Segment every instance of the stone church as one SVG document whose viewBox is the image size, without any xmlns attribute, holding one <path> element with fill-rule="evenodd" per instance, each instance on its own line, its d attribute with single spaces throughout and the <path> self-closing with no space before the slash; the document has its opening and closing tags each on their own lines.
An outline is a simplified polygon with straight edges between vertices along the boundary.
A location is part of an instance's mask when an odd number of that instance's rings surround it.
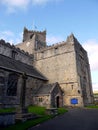
<svg viewBox="0 0 98 130">
<path fill-rule="evenodd" d="M 21 97 L 23 93 L 22 92 L 22 88 L 24 81 L 26 86 L 25 103 L 26 106 L 30 105 L 34 105 L 50 107 L 75 106 L 79 106 L 80 107 L 93 103 L 93 96 L 91 79 L 89 62 L 88 58 L 87 53 L 74 36 L 73 34 L 67 37 L 67 40 L 60 43 L 57 43 L 49 47 L 46 43 L 46 31 L 41 32 L 37 31 L 29 30 L 26 28 L 24 28 L 23 37 L 23 41 L 15 46 L 5 42 L 5 41 L 1 39 L 0 42 L 0 106 L 3 107 L 17 107 L 20 103 Z M 24 77 L 24 72 L 26 76 L 26 78 L 24 78 Z"/>
</svg>

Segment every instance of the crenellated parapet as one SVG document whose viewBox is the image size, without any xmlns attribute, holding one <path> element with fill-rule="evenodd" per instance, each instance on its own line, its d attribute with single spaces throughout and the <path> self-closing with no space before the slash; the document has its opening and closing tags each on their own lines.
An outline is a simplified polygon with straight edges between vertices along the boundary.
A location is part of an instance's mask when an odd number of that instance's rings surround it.
<svg viewBox="0 0 98 130">
<path fill-rule="evenodd" d="M 15 45 L 11 45 L 10 43 L 5 41 L 6 40 L 1 39 L 0 42 L 0 47 L 2 45 L 6 47 L 10 48 L 10 49 L 20 53 L 24 53 L 22 54 L 29 56 L 30 57 L 34 56 L 30 54 L 29 53 L 24 51 L 25 50 L 21 50 L 21 49 L 16 47 Z"/>
<path fill-rule="evenodd" d="M 50 45 L 47 46 L 39 49 L 35 52 L 38 52 L 48 50 L 53 49 L 54 47 L 54 49 L 64 45 L 66 44 L 66 41 L 64 41 Z"/>
<path fill-rule="evenodd" d="M 35 37 L 35 40 L 38 40 L 42 42 L 46 42 L 46 30 L 42 31 L 30 30 L 29 30 L 25 27 L 24 26 L 23 37 L 23 42 L 27 41 L 31 39 L 34 39 Z"/>
<path fill-rule="evenodd" d="M 10 43 L 6 42 L 5 41 L 1 39 L 0 42 L 0 54 L 11 58 L 15 60 L 17 60 L 27 64 L 32 65 L 32 63 L 34 58 L 33 54 L 28 54 L 30 53 L 23 51 L 25 50 L 21 50 L 21 49 L 16 47 L 15 45 L 11 45 Z"/>
<path fill-rule="evenodd" d="M 24 32 L 33 33 L 46 34 L 46 30 L 42 31 L 32 30 L 28 30 L 25 26 L 24 28 Z"/>
<path fill-rule="evenodd" d="M 54 49 L 65 45 L 70 44 L 72 45 L 77 42 L 78 43 L 79 43 L 77 39 L 75 38 L 74 34 L 72 34 L 68 36 L 66 40 L 66 41 L 59 42 L 51 45 L 46 46 L 46 47 L 41 48 L 38 50 L 36 51 L 38 52 L 50 49 L 53 49 L 54 47 Z"/>
</svg>

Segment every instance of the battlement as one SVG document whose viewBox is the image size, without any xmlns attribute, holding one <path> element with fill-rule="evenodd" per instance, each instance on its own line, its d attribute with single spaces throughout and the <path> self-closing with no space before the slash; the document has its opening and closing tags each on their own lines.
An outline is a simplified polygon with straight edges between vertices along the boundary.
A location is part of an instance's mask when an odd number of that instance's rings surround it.
<svg viewBox="0 0 98 130">
<path fill-rule="evenodd" d="M 48 50 L 53 48 L 57 48 L 68 44 L 74 45 L 72 44 L 76 43 L 80 44 L 76 38 L 75 37 L 73 33 L 70 33 L 72 34 L 68 36 L 66 40 L 66 41 L 59 42 L 45 47 L 41 48 L 38 50 L 36 51 L 38 52 Z"/>
<path fill-rule="evenodd" d="M 48 50 L 55 48 L 55 49 L 66 44 L 66 41 L 64 41 L 50 45 L 47 46 L 39 49 L 35 52 L 40 52 Z"/>
<path fill-rule="evenodd" d="M 46 36 L 46 30 L 42 31 L 30 30 L 28 30 L 25 26 L 24 28 L 24 32 L 33 33 L 41 34 L 45 34 Z"/>
<path fill-rule="evenodd" d="M 27 41 L 34 38 L 35 36 L 35 40 L 38 40 L 42 42 L 46 43 L 46 30 L 42 31 L 30 30 L 29 30 L 25 27 L 24 26 L 23 37 L 23 42 Z"/>
<path fill-rule="evenodd" d="M 0 45 L 6 46 L 6 47 L 10 48 L 10 49 L 23 54 L 30 57 L 33 57 L 33 55 L 29 54 L 30 53 L 23 51 L 25 50 L 21 50 L 21 49 L 16 47 L 15 45 L 11 45 L 9 42 L 5 42 L 5 40 L 1 39 L 0 41 Z"/>
</svg>

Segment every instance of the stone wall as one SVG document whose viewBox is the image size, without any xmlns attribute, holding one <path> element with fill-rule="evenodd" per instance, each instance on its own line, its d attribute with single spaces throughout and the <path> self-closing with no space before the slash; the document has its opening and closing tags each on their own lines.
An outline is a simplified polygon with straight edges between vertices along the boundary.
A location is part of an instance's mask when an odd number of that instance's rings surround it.
<svg viewBox="0 0 98 130">
<path fill-rule="evenodd" d="M 24 105 L 28 106 L 34 104 L 33 99 L 33 95 L 38 89 L 43 83 L 44 85 L 44 81 L 37 79 L 29 77 L 28 78 L 26 84 L 26 104 Z"/>
<path fill-rule="evenodd" d="M 17 107 L 20 103 L 21 89 L 23 81 L 22 76 L 22 75 L 12 72 L 8 71 L 10 72 L 0 69 L 0 82 L 1 80 L 0 85 L 0 107 Z M 33 90 L 35 87 L 35 91 L 45 82 L 42 80 L 30 77 L 28 77 L 26 81 L 26 97 L 25 95 L 26 100 L 25 104 L 26 106 L 34 104 L 33 103 Z M 17 81 L 13 78 L 17 75 L 18 77 Z M 11 75 L 14 77 L 10 79 L 9 76 Z M 14 83 L 16 82 L 16 87 Z M 10 85 L 11 84 L 13 85 Z"/>
<path fill-rule="evenodd" d="M 89 62 L 88 58 L 87 53 L 79 43 L 78 42 L 75 44 L 76 58 L 76 62 L 77 68 L 78 78 L 80 81 L 81 90 L 83 98 L 84 103 L 85 105 L 89 103 L 92 103 L 93 101 L 93 96 L 92 85 L 91 81 L 90 68 Z"/>
<path fill-rule="evenodd" d="M 37 51 L 34 55 L 35 60 L 34 62 L 34 66 L 36 66 L 38 70 L 42 72 L 49 80 L 50 83 L 53 83 L 58 81 L 59 83 L 72 82 L 75 80 L 77 80 L 77 77 L 75 73 L 76 73 L 75 58 L 74 46 L 66 43 L 63 44 L 58 46 L 48 47 L 48 48 L 44 50 L 44 49 L 40 51 Z"/>
<path fill-rule="evenodd" d="M 42 106 L 49 108 L 51 107 L 51 96 L 49 95 L 40 95 L 38 96 L 34 96 L 33 99 L 33 105 Z"/>
<path fill-rule="evenodd" d="M 29 40 L 22 43 L 17 44 L 16 47 L 18 47 L 22 50 L 25 50 L 23 51 L 30 53 L 28 54 L 33 54 L 34 53 L 35 43 L 35 34 L 32 39 L 29 39 Z"/>
</svg>

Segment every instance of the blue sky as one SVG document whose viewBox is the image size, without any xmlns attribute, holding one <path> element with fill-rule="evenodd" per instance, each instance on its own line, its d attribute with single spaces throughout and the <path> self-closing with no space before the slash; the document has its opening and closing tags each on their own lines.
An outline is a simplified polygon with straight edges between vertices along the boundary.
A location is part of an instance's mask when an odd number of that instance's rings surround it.
<svg viewBox="0 0 98 130">
<path fill-rule="evenodd" d="M 47 40 L 48 44 L 51 44 L 66 40 L 67 36 L 73 33 L 78 40 L 87 51 L 88 53 L 91 69 L 93 88 L 94 90 L 98 90 L 98 78 L 97 80 L 98 74 L 98 62 L 97 58 L 98 52 L 98 0 L 0 0 L 0 39 L 2 38 L 9 42 L 14 44 L 18 43 L 22 41 L 22 34 L 24 26 L 26 26 L 29 30 L 33 30 L 33 29 L 37 30 L 42 31 L 46 29 L 47 31 Z"/>
</svg>

